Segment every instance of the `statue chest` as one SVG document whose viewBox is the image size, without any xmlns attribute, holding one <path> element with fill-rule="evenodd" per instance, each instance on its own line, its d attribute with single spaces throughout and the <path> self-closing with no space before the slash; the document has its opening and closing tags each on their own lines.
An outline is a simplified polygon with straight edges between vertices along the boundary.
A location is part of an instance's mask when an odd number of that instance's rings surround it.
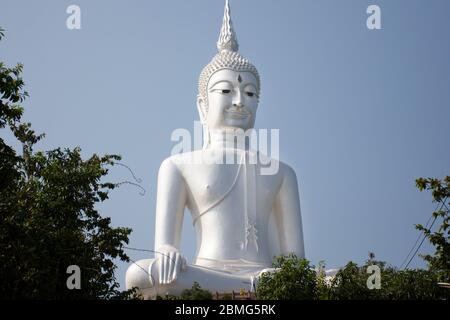
<svg viewBox="0 0 450 320">
<path fill-rule="evenodd" d="M 193 165 L 184 171 L 184 176 L 189 192 L 189 197 L 190 209 L 198 216 L 205 214 L 211 210 L 232 210 L 242 212 L 246 211 L 250 219 L 260 212 L 262 207 L 271 210 L 280 182 L 280 178 L 276 175 L 261 175 L 258 164 L 212 164 L 210 165 Z"/>
</svg>

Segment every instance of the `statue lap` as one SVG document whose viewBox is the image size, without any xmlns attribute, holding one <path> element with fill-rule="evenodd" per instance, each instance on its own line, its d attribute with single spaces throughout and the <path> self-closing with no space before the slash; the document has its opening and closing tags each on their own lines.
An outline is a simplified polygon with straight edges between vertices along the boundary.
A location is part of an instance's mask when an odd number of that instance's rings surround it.
<svg viewBox="0 0 450 320">
<path fill-rule="evenodd" d="M 261 273 L 271 271 L 271 268 L 254 270 L 247 273 L 233 273 L 224 271 L 220 271 L 198 265 L 188 264 L 184 270 L 178 274 L 177 279 L 169 284 L 162 284 L 158 283 L 159 275 L 158 265 L 155 259 L 143 259 L 132 264 L 128 269 L 126 275 L 126 288 L 131 289 L 135 286 L 144 299 L 154 299 L 157 295 L 161 296 L 170 295 L 180 295 L 183 290 L 191 288 L 194 282 L 198 282 L 202 289 L 208 290 L 212 293 L 238 291 L 242 289 L 253 291 L 255 282 Z"/>
</svg>

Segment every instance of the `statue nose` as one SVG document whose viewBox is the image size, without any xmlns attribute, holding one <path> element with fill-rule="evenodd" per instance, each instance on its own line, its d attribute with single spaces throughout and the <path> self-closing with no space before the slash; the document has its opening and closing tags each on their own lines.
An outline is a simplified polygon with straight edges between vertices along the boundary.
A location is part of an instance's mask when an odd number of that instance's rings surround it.
<svg viewBox="0 0 450 320">
<path fill-rule="evenodd" d="M 239 109 L 243 108 L 244 106 L 242 102 L 237 102 L 239 103 L 233 103 L 233 106 Z"/>
<path fill-rule="evenodd" d="M 241 91 L 237 91 L 235 96 L 234 97 L 233 102 L 233 106 L 240 109 L 241 108 L 245 107 L 244 106 L 241 93 L 239 92 Z"/>
</svg>

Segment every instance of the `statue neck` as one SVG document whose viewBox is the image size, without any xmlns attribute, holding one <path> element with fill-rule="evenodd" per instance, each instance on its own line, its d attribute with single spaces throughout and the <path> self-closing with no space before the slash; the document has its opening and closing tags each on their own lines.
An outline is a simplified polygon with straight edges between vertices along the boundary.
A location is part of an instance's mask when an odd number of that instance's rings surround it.
<svg viewBox="0 0 450 320">
<path fill-rule="evenodd" d="M 249 150 L 250 144 L 249 137 L 244 134 L 243 130 L 231 129 L 210 129 L 209 131 L 210 137 L 210 141 L 209 148 L 231 148 L 238 149 Z"/>
</svg>

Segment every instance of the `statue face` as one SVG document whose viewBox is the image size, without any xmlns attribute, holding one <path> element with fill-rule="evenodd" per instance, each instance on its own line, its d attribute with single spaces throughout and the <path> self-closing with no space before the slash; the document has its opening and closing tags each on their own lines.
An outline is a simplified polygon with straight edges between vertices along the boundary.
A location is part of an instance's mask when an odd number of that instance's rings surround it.
<svg viewBox="0 0 450 320">
<path fill-rule="evenodd" d="M 204 120 L 210 129 L 216 129 L 239 128 L 246 130 L 254 126 L 258 103 L 257 90 L 257 81 L 254 75 L 249 72 L 242 72 L 226 69 L 222 69 L 213 74 L 209 80 L 207 88 L 208 100 L 208 111 L 203 116 Z M 200 104 L 205 103 L 199 100 L 199 108 L 205 110 Z"/>
</svg>

